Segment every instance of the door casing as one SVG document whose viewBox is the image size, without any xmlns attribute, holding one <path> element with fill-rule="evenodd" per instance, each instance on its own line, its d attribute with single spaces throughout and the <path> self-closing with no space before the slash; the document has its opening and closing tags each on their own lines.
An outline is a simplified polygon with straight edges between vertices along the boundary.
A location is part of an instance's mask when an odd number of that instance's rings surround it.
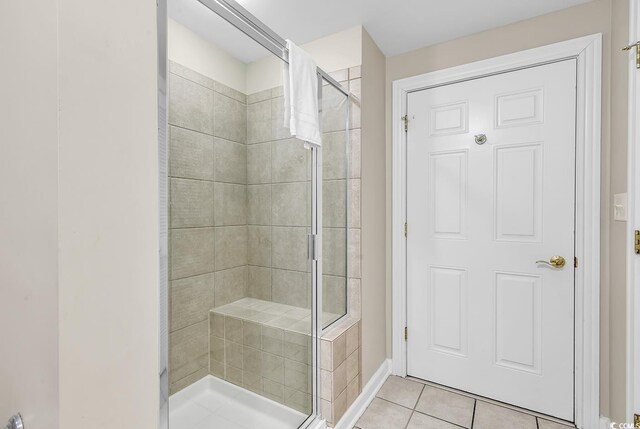
<svg viewBox="0 0 640 429">
<path fill-rule="evenodd" d="M 602 34 L 595 34 L 575 39 L 399 80 L 393 81 L 392 128 L 393 137 L 392 156 L 392 326 L 393 375 L 407 376 L 407 352 L 404 334 L 407 320 L 406 291 L 406 246 L 404 225 L 406 220 L 406 136 L 403 117 L 406 113 L 407 93 L 573 58 L 577 60 L 576 149 L 576 255 L 578 262 L 575 274 L 576 289 L 575 298 L 575 423 L 578 428 L 593 429 L 600 427 L 599 402 L 599 374 L 600 238 L 600 179 Z"/>
</svg>

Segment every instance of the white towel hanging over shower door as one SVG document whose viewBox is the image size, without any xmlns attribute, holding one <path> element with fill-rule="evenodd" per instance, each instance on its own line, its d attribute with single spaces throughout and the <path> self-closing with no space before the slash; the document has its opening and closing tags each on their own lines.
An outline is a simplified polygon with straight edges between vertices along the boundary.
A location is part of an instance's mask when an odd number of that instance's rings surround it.
<svg viewBox="0 0 640 429">
<path fill-rule="evenodd" d="M 287 40 L 287 47 L 289 51 L 289 64 L 284 63 L 283 70 L 283 77 L 285 108 L 284 126 L 289 128 L 291 135 L 308 143 L 319 147 L 321 143 L 321 136 L 319 119 L 318 96 L 318 87 L 317 64 L 309 54 L 289 40 Z"/>
</svg>

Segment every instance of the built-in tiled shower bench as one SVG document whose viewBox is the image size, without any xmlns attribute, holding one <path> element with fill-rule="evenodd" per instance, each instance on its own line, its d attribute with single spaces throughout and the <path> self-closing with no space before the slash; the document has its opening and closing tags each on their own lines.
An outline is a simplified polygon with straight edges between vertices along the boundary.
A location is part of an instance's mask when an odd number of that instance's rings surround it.
<svg viewBox="0 0 640 429">
<path fill-rule="evenodd" d="M 210 311 L 210 370 L 211 374 L 302 412 L 310 414 L 312 405 L 311 396 L 312 359 L 311 336 L 311 310 L 303 308 L 251 298 L 244 298 L 232 303 L 215 308 Z M 338 315 L 325 313 L 322 320 L 334 321 Z"/>
</svg>

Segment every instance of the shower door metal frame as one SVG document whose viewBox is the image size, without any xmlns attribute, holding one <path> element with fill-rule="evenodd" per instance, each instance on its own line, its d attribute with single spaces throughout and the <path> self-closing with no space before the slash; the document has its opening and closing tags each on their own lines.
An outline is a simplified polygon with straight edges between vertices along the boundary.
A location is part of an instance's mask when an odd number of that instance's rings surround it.
<svg viewBox="0 0 640 429">
<path fill-rule="evenodd" d="M 161 216 L 159 236 L 160 246 L 160 269 L 159 294 L 160 302 L 159 329 L 159 384 L 160 388 L 159 419 L 158 428 L 169 429 L 168 327 L 168 191 L 167 187 L 168 143 L 167 138 L 168 98 L 167 94 L 168 70 L 167 36 L 168 30 L 167 0 L 157 0 L 158 48 L 158 146 L 160 174 L 159 183 L 159 209 Z M 312 365 L 313 371 L 312 414 L 298 427 L 303 428 L 318 428 L 325 427 L 320 415 L 320 364 L 319 360 L 320 340 L 323 331 L 322 310 L 322 279 L 322 149 L 311 146 L 312 199 L 311 233 L 314 237 L 315 250 L 310 260 L 312 276 Z M 286 41 L 233 0 L 197 0 L 278 57 L 288 64 L 288 51 Z M 346 130 L 346 145 L 348 149 L 349 115 L 349 92 L 324 70 L 318 68 L 319 109 L 321 114 L 323 79 L 343 94 L 347 99 L 347 105 L 345 122 Z M 348 311 L 342 316 L 339 320 L 348 315 Z"/>
</svg>

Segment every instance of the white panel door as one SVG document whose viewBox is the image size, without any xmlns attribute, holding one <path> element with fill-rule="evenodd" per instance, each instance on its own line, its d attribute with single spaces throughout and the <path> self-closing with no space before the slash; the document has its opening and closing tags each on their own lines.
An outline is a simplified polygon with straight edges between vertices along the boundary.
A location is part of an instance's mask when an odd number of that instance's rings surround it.
<svg viewBox="0 0 640 429">
<path fill-rule="evenodd" d="M 576 60 L 555 63 L 415 92 L 408 95 L 409 130 L 407 136 L 407 258 L 408 374 L 567 420 L 574 420 L 574 218 L 576 91 Z M 565 258 L 566 266 L 559 268 L 535 261 L 548 261 L 557 254 Z M 486 142 L 475 138 L 486 134 Z"/>
</svg>

